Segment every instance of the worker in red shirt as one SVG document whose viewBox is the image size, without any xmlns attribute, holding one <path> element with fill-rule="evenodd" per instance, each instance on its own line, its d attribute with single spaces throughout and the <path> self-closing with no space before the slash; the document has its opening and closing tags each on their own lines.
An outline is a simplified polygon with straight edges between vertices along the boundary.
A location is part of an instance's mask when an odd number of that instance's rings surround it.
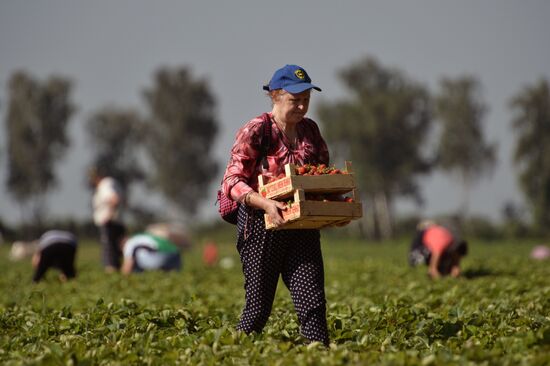
<svg viewBox="0 0 550 366">
<path fill-rule="evenodd" d="M 423 221 L 418 225 L 416 235 L 411 244 L 411 250 L 409 254 L 409 262 L 412 267 L 421 264 L 427 264 L 430 277 L 434 279 L 449 275 L 453 277 L 457 277 L 461 274 L 460 263 L 461 259 L 467 254 L 467 242 L 456 238 L 447 228 L 432 221 Z"/>
</svg>

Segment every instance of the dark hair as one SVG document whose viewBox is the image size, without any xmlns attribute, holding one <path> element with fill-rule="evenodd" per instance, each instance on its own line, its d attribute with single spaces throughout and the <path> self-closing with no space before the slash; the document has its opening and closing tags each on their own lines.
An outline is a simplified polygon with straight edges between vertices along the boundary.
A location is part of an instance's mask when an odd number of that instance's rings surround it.
<svg viewBox="0 0 550 366">
<path fill-rule="evenodd" d="M 461 256 L 466 256 L 468 252 L 468 245 L 466 241 L 464 240 L 462 240 L 458 242 L 456 248 L 456 253 L 460 255 Z"/>
</svg>

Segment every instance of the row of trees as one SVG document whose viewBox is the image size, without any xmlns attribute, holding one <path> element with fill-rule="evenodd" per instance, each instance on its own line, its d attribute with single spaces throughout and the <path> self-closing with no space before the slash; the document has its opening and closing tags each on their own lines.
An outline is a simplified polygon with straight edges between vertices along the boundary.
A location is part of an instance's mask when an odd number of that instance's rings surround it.
<svg viewBox="0 0 550 366">
<path fill-rule="evenodd" d="M 473 76 L 443 79 L 436 94 L 432 95 L 424 85 L 408 77 L 401 71 L 383 66 L 375 59 L 368 57 L 340 71 L 339 75 L 350 94 L 338 101 L 321 101 L 317 117 L 334 157 L 352 160 L 367 209 L 363 229 L 368 236 L 390 237 L 393 232 L 393 203 L 397 197 L 410 197 L 420 204 L 423 196 L 418 184 L 419 178 L 438 168 L 453 175 L 462 187 L 463 198 L 459 213 L 467 215 L 468 190 L 476 180 L 491 172 L 496 163 L 496 143 L 486 141 L 483 130 L 487 107 L 482 98 L 480 82 Z M 86 122 L 86 130 L 96 152 L 89 165 L 101 166 L 122 181 L 128 188 L 139 182 L 145 183 L 149 189 L 161 193 L 173 209 L 191 218 L 207 193 L 206 186 L 219 174 L 220 164 L 213 159 L 211 147 L 217 136 L 216 101 L 207 82 L 194 77 L 187 67 L 173 69 L 163 68 L 156 72 L 153 85 L 143 91 L 144 112 L 116 107 L 106 107 L 94 113 Z M 69 123 L 76 109 L 70 98 L 71 82 L 65 78 L 55 76 L 41 83 L 23 72 L 17 72 L 10 79 L 8 112 L 6 117 L 8 171 L 7 188 L 17 202 L 36 219 L 40 218 L 46 193 L 56 184 L 55 166 L 67 152 L 70 140 L 67 134 Z M 550 228 L 550 153 L 546 152 L 550 137 L 550 99 L 548 82 L 542 79 L 538 84 L 525 87 L 509 102 L 513 113 L 512 124 L 518 135 L 515 154 L 521 186 L 532 212 L 533 224 L 540 229 Z M 143 212 L 144 208 L 134 206 L 135 212 Z"/>
<path fill-rule="evenodd" d="M 9 103 L 6 121 L 8 166 L 8 174 L 6 185 L 9 192 L 20 205 L 23 216 L 30 217 L 36 222 L 41 220 L 44 209 L 44 201 L 46 192 L 57 185 L 57 178 L 54 173 L 55 164 L 63 157 L 67 150 L 70 141 L 67 131 L 69 121 L 76 109 L 70 99 L 71 85 L 70 81 L 62 77 L 53 77 L 42 83 L 22 72 L 17 72 L 11 78 L 9 85 Z"/>
<path fill-rule="evenodd" d="M 180 216 L 192 217 L 196 212 L 199 204 L 207 193 L 206 187 L 218 173 L 219 165 L 212 157 L 213 142 L 218 132 L 218 123 L 216 119 L 216 102 L 206 80 L 193 78 L 189 68 L 174 69 L 162 68 L 156 72 L 153 85 L 143 91 L 145 113 L 133 109 L 108 106 L 93 113 L 86 121 L 85 129 L 89 140 L 94 150 L 94 155 L 82 170 L 97 168 L 119 180 L 128 193 L 135 183 L 143 183 L 152 191 L 161 193 L 165 199 L 168 210 Z M 45 198 L 50 189 L 56 186 L 55 168 L 67 151 L 70 141 L 68 134 L 70 118 L 76 109 L 70 97 L 71 83 L 67 78 L 56 76 L 42 82 L 21 71 L 12 76 L 9 85 L 9 100 L 6 126 L 8 147 L 7 152 L 8 168 L 7 189 L 22 209 L 24 220 L 40 224 L 45 208 Z M 129 199 L 129 207 L 135 218 L 149 218 L 155 214 L 143 204 L 136 204 Z"/>
<path fill-rule="evenodd" d="M 426 87 L 404 75 L 401 71 L 388 68 L 369 58 L 352 65 L 340 72 L 340 78 L 350 91 L 350 95 L 341 101 L 323 104 L 320 109 L 320 118 L 327 136 L 336 147 L 337 155 L 349 156 L 359 163 L 357 174 L 362 184 L 364 199 L 367 203 L 366 231 L 369 236 L 391 237 L 393 232 L 392 202 L 399 196 L 411 197 L 421 204 L 422 198 L 417 181 L 419 177 L 439 168 L 456 176 L 463 188 L 461 216 L 467 215 L 468 190 L 471 184 L 484 173 L 489 173 L 495 163 L 495 144 L 486 142 L 483 132 L 483 119 L 486 108 L 480 95 L 480 84 L 474 77 L 466 76 L 455 79 L 442 79 L 439 94 L 432 98 Z M 440 135 L 434 144 L 428 143 L 434 120 L 439 122 Z"/>
<path fill-rule="evenodd" d="M 153 86 L 143 91 L 147 114 L 143 116 L 136 111 L 109 107 L 95 113 L 87 122 L 87 131 L 96 152 L 92 165 L 103 169 L 109 174 L 121 181 L 124 187 L 129 188 L 133 183 L 144 182 L 152 190 L 160 192 L 164 197 L 169 210 L 179 215 L 190 217 L 196 213 L 201 200 L 206 199 L 206 188 L 219 171 L 219 164 L 213 159 L 212 152 L 213 143 L 218 133 L 218 123 L 216 119 L 216 102 L 205 80 L 193 78 L 189 69 L 185 68 L 175 69 L 162 68 L 156 72 Z M 131 205 L 130 209 L 136 215 L 151 215 L 146 206 Z"/>
</svg>

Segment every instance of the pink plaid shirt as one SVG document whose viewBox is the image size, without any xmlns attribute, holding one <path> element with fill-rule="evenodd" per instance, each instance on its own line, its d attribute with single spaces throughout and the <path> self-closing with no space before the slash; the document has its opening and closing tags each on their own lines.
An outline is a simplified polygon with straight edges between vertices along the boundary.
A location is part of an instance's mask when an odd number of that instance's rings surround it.
<svg viewBox="0 0 550 366">
<path fill-rule="evenodd" d="M 271 135 L 267 157 L 269 168 L 264 170 L 261 163 L 258 159 L 261 153 L 261 144 L 263 133 L 263 120 L 261 116 L 254 118 L 245 124 L 237 133 L 235 142 L 231 150 L 231 156 L 225 172 L 222 184 L 224 195 L 242 203 L 246 194 L 252 190 L 257 191 L 258 187 L 257 178 L 259 174 L 270 177 L 275 177 L 284 172 L 284 166 L 288 163 L 302 165 L 306 163 L 313 164 L 329 164 L 329 154 L 327 146 L 319 131 L 317 124 L 309 118 L 305 118 L 297 124 L 297 142 L 296 147 L 292 148 L 286 136 L 278 127 L 269 113 L 271 124 Z"/>
</svg>

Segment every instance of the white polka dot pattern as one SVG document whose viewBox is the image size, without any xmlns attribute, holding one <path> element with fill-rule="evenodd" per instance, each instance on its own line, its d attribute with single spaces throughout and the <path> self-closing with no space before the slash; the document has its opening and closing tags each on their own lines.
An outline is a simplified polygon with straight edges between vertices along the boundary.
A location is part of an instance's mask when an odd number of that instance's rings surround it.
<svg viewBox="0 0 550 366">
<path fill-rule="evenodd" d="M 319 230 L 290 230 L 266 231 L 262 212 L 253 210 L 241 204 L 238 217 L 238 234 L 237 247 L 241 260 L 245 282 L 245 305 L 237 329 L 249 333 L 254 331 L 259 332 L 263 329 L 270 315 L 279 277 L 281 275 L 284 283 L 290 292 L 301 328 L 302 335 L 310 341 L 318 341 L 328 345 L 328 335 L 326 319 L 326 304 L 324 288 L 324 273 Z"/>
</svg>

